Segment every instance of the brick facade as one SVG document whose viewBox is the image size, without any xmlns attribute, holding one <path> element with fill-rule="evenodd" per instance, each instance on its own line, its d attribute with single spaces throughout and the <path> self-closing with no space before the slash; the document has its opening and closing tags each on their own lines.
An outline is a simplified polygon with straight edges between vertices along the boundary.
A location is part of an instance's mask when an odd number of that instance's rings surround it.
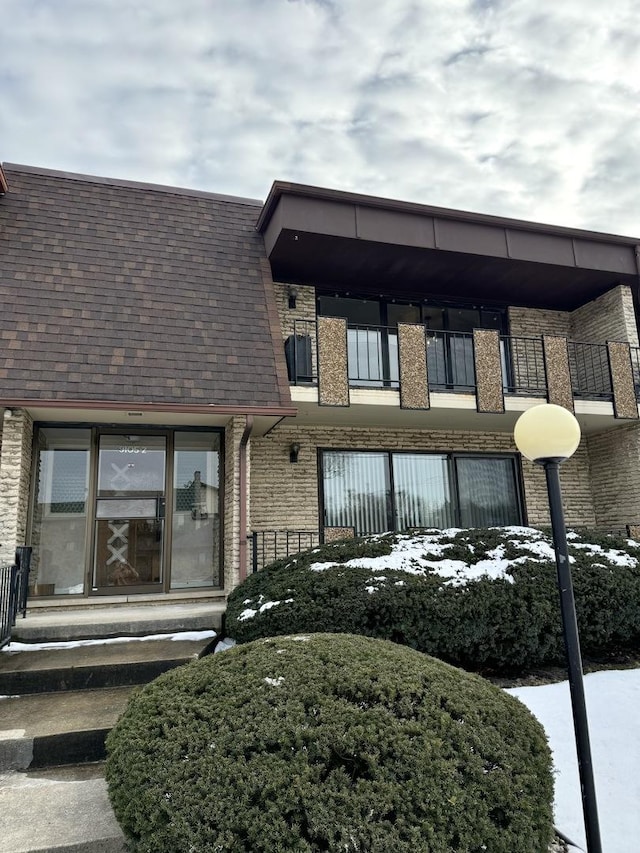
<svg viewBox="0 0 640 853">
<path fill-rule="evenodd" d="M 293 286 L 280 283 L 274 283 L 277 310 L 280 319 L 283 340 L 294 333 L 294 321 L 316 321 L 316 296 L 314 287 L 298 285 Z M 289 308 L 289 290 L 295 291 L 296 308 Z"/>
<path fill-rule="evenodd" d="M 608 340 L 617 341 L 626 341 L 633 345 L 638 347 L 638 334 L 633 305 L 633 299 L 630 286 L 618 286 L 596 299 L 577 309 L 571 313 L 571 328 L 570 337 L 577 341 L 595 343 L 604 343 Z"/>
<path fill-rule="evenodd" d="M 570 337 L 570 312 L 509 306 L 508 310 L 509 334 L 516 337 L 528 337 L 539 336 L 543 334 L 556 335 Z"/>
<path fill-rule="evenodd" d="M 628 524 L 635 525 L 640 524 L 640 428 L 636 423 L 589 436 L 587 442 L 590 465 L 591 484 L 596 522 L 600 526 L 607 528 L 623 528 Z"/>
<path fill-rule="evenodd" d="M 12 561 L 16 546 L 25 543 L 29 498 L 33 433 L 33 423 L 29 413 L 17 408 L 8 419 L 4 420 L 2 442 L 2 452 L 0 456 L 0 562 Z"/>
<path fill-rule="evenodd" d="M 239 545 L 240 523 L 240 443 L 245 427 L 245 417 L 238 416 L 230 419 L 225 430 L 224 467 L 224 557 L 224 575 L 223 584 L 226 591 L 233 589 L 240 582 L 240 549 Z M 251 441 L 247 447 L 247 488 L 250 495 L 250 470 Z M 247 510 L 247 530 L 250 530 L 250 516 Z"/>
<path fill-rule="evenodd" d="M 320 525 L 319 512 L 318 448 L 341 449 L 427 451 L 516 452 L 511 433 L 483 433 L 479 432 L 396 430 L 380 428 L 343 428 L 282 426 L 265 437 L 252 440 L 251 463 L 251 525 L 254 530 L 284 529 L 316 530 Z M 568 524 L 578 526 L 593 526 L 595 521 L 586 445 L 584 441 L 577 453 L 560 469 Z M 522 465 L 524 495 L 529 525 L 549 524 L 548 504 L 544 473 L 540 467 L 524 461 Z M 292 442 L 300 443 L 298 463 L 289 463 L 289 448 Z"/>
<path fill-rule="evenodd" d="M 638 347 L 638 334 L 631 288 L 625 285 L 619 285 L 596 299 L 570 312 L 538 309 L 510 306 L 508 312 L 510 334 L 517 337 L 529 337 L 543 334 L 564 336 L 575 341 L 591 343 L 604 343 L 608 340 L 625 341 Z"/>
</svg>

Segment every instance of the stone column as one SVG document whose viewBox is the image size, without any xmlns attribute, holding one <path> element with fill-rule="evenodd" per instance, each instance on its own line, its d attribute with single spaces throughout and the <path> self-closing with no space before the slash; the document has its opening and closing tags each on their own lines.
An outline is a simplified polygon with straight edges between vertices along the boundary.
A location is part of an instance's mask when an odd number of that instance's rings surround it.
<svg viewBox="0 0 640 853">
<path fill-rule="evenodd" d="M 476 399 L 478 412 L 489 413 L 504 413 L 504 398 L 502 368 L 499 333 L 497 330 L 474 329 L 473 334 L 474 359 L 476 379 Z"/>
<path fill-rule="evenodd" d="M 33 422 L 31 417 L 25 410 L 16 409 L 3 421 L 2 446 L 0 458 L 0 562 L 13 562 L 16 545 L 25 544 L 28 511 L 33 433 Z"/>
<path fill-rule="evenodd" d="M 224 589 L 229 593 L 240 581 L 240 550 L 239 545 L 240 523 L 240 453 L 239 446 L 245 427 L 245 417 L 235 415 L 228 423 L 225 430 L 225 446 L 224 503 L 223 511 L 224 523 L 224 545 L 223 549 Z M 250 458 L 251 438 L 246 447 L 247 456 L 247 534 L 250 530 L 249 502 L 250 488 Z"/>
<path fill-rule="evenodd" d="M 408 409 L 430 409 L 430 403 L 427 374 L 426 338 L 424 325 L 398 323 L 398 338 L 400 381 L 400 407 Z"/>
<path fill-rule="evenodd" d="M 564 407 L 573 413 L 574 409 L 572 384 L 568 353 L 567 339 L 563 336 L 543 334 L 543 341 L 544 358 L 547 380 L 547 399 L 549 403 L 559 405 Z"/>
<path fill-rule="evenodd" d="M 318 317 L 317 323 L 318 345 L 318 400 L 320 406 L 339 406 L 346 407 L 350 405 L 348 369 L 347 334 L 347 321 L 341 318 Z"/>
</svg>

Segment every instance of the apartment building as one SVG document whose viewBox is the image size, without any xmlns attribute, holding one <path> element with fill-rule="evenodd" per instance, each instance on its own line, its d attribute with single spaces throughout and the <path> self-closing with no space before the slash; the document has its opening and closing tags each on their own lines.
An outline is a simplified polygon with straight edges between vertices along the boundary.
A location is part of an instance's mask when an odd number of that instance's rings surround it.
<svg viewBox="0 0 640 853">
<path fill-rule="evenodd" d="M 520 412 L 543 401 L 555 402 L 574 411 L 584 433 L 580 449 L 561 469 L 568 524 L 613 529 L 640 527 L 640 353 L 637 320 L 640 240 L 549 226 L 275 181 L 266 202 L 5 164 L 0 189 L 0 405 L 4 410 L 0 464 L 0 558 L 8 559 L 17 543 L 34 548 L 34 594 L 52 603 L 109 596 L 177 598 L 229 591 L 244 575 L 276 556 L 334 538 L 420 526 L 449 527 L 548 523 L 544 472 L 518 456 L 512 431 Z"/>
</svg>

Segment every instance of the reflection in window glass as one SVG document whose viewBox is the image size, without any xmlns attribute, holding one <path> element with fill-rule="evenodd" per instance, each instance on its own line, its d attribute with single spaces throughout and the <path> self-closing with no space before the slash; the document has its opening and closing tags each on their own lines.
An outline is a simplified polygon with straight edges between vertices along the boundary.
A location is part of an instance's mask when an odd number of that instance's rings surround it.
<svg viewBox="0 0 640 853">
<path fill-rule="evenodd" d="M 164 493 L 166 442 L 165 436 L 141 435 L 102 435 L 100 439 L 98 481 L 98 496 L 103 497 L 124 495 L 129 493 L 159 495 Z"/>
<path fill-rule="evenodd" d="M 391 529 L 401 530 L 416 527 L 433 527 L 442 529 L 451 527 L 502 526 L 521 523 L 514 458 L 510 456 L 480 457 L 449 454 L 331 451 L 322 453 L 324 511 L 324 527 L 354 528 L 356 535 L 381 532 Z"/>
<path fill-rule="evenodd" d="M 447 456 L 441 455 L 411 454 L 393 454 L 393 461 L 396 519 L 396 529 L 401 530 L 413 527 L 428 527 L 445 528 L 455 526 L 454 509 L 452 504 L 449 487 L 449 472 Z"/>
<path fill-rule="evenodd" d="M 479 527 L 515 525 L 520 524 L 513 458 L 457 457 L 456 462 L 460 508 L 460 522 L 463 527 Z"/>
<path fill-rule="evenodd" d="M 171 586 L 173 589 L 203 586 L 221 586 L 220 553 L 220 438 L 218 433 L 197 433 L 175 432 Z"/>
<path fill-rule="evenodd" d="M 49 427 L 38 430 L 37 449 L 37 478 L 31 538 L 33 549 L 31 577 L 36 595 L 70 594 L 84 592 L 87 498 L 89 473 L 90 431 Z"/>
<path fill-rule="evenodd" d="M 325 527 L 354 527 L 356 535 L 381 532 L 389 529 L 390 486 L 387 453 L 359 453 L 325 452 L 323 456 L 324 498 Z"/>
</svg>

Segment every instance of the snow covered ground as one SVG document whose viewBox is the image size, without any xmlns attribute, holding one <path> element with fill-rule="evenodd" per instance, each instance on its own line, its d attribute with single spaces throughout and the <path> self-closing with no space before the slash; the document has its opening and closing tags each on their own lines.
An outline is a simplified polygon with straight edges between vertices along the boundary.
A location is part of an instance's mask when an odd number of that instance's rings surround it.
<svg viewBox="0 0 640 853">
<path fill-rule="evenodd" d="M 585 676 L 585 690 L 603 853 L 638 853 L 640 849 L 640 669 L 598 672 Z M 555 792 L 555 825 L 569 838 L 582 848 L 586 848 L 569 688 L 566 682 L 541 686 L 516 688 L 508 690 L 528 707 L 545 728 L 553 754 L 556 771 Z"/>
</svg>

